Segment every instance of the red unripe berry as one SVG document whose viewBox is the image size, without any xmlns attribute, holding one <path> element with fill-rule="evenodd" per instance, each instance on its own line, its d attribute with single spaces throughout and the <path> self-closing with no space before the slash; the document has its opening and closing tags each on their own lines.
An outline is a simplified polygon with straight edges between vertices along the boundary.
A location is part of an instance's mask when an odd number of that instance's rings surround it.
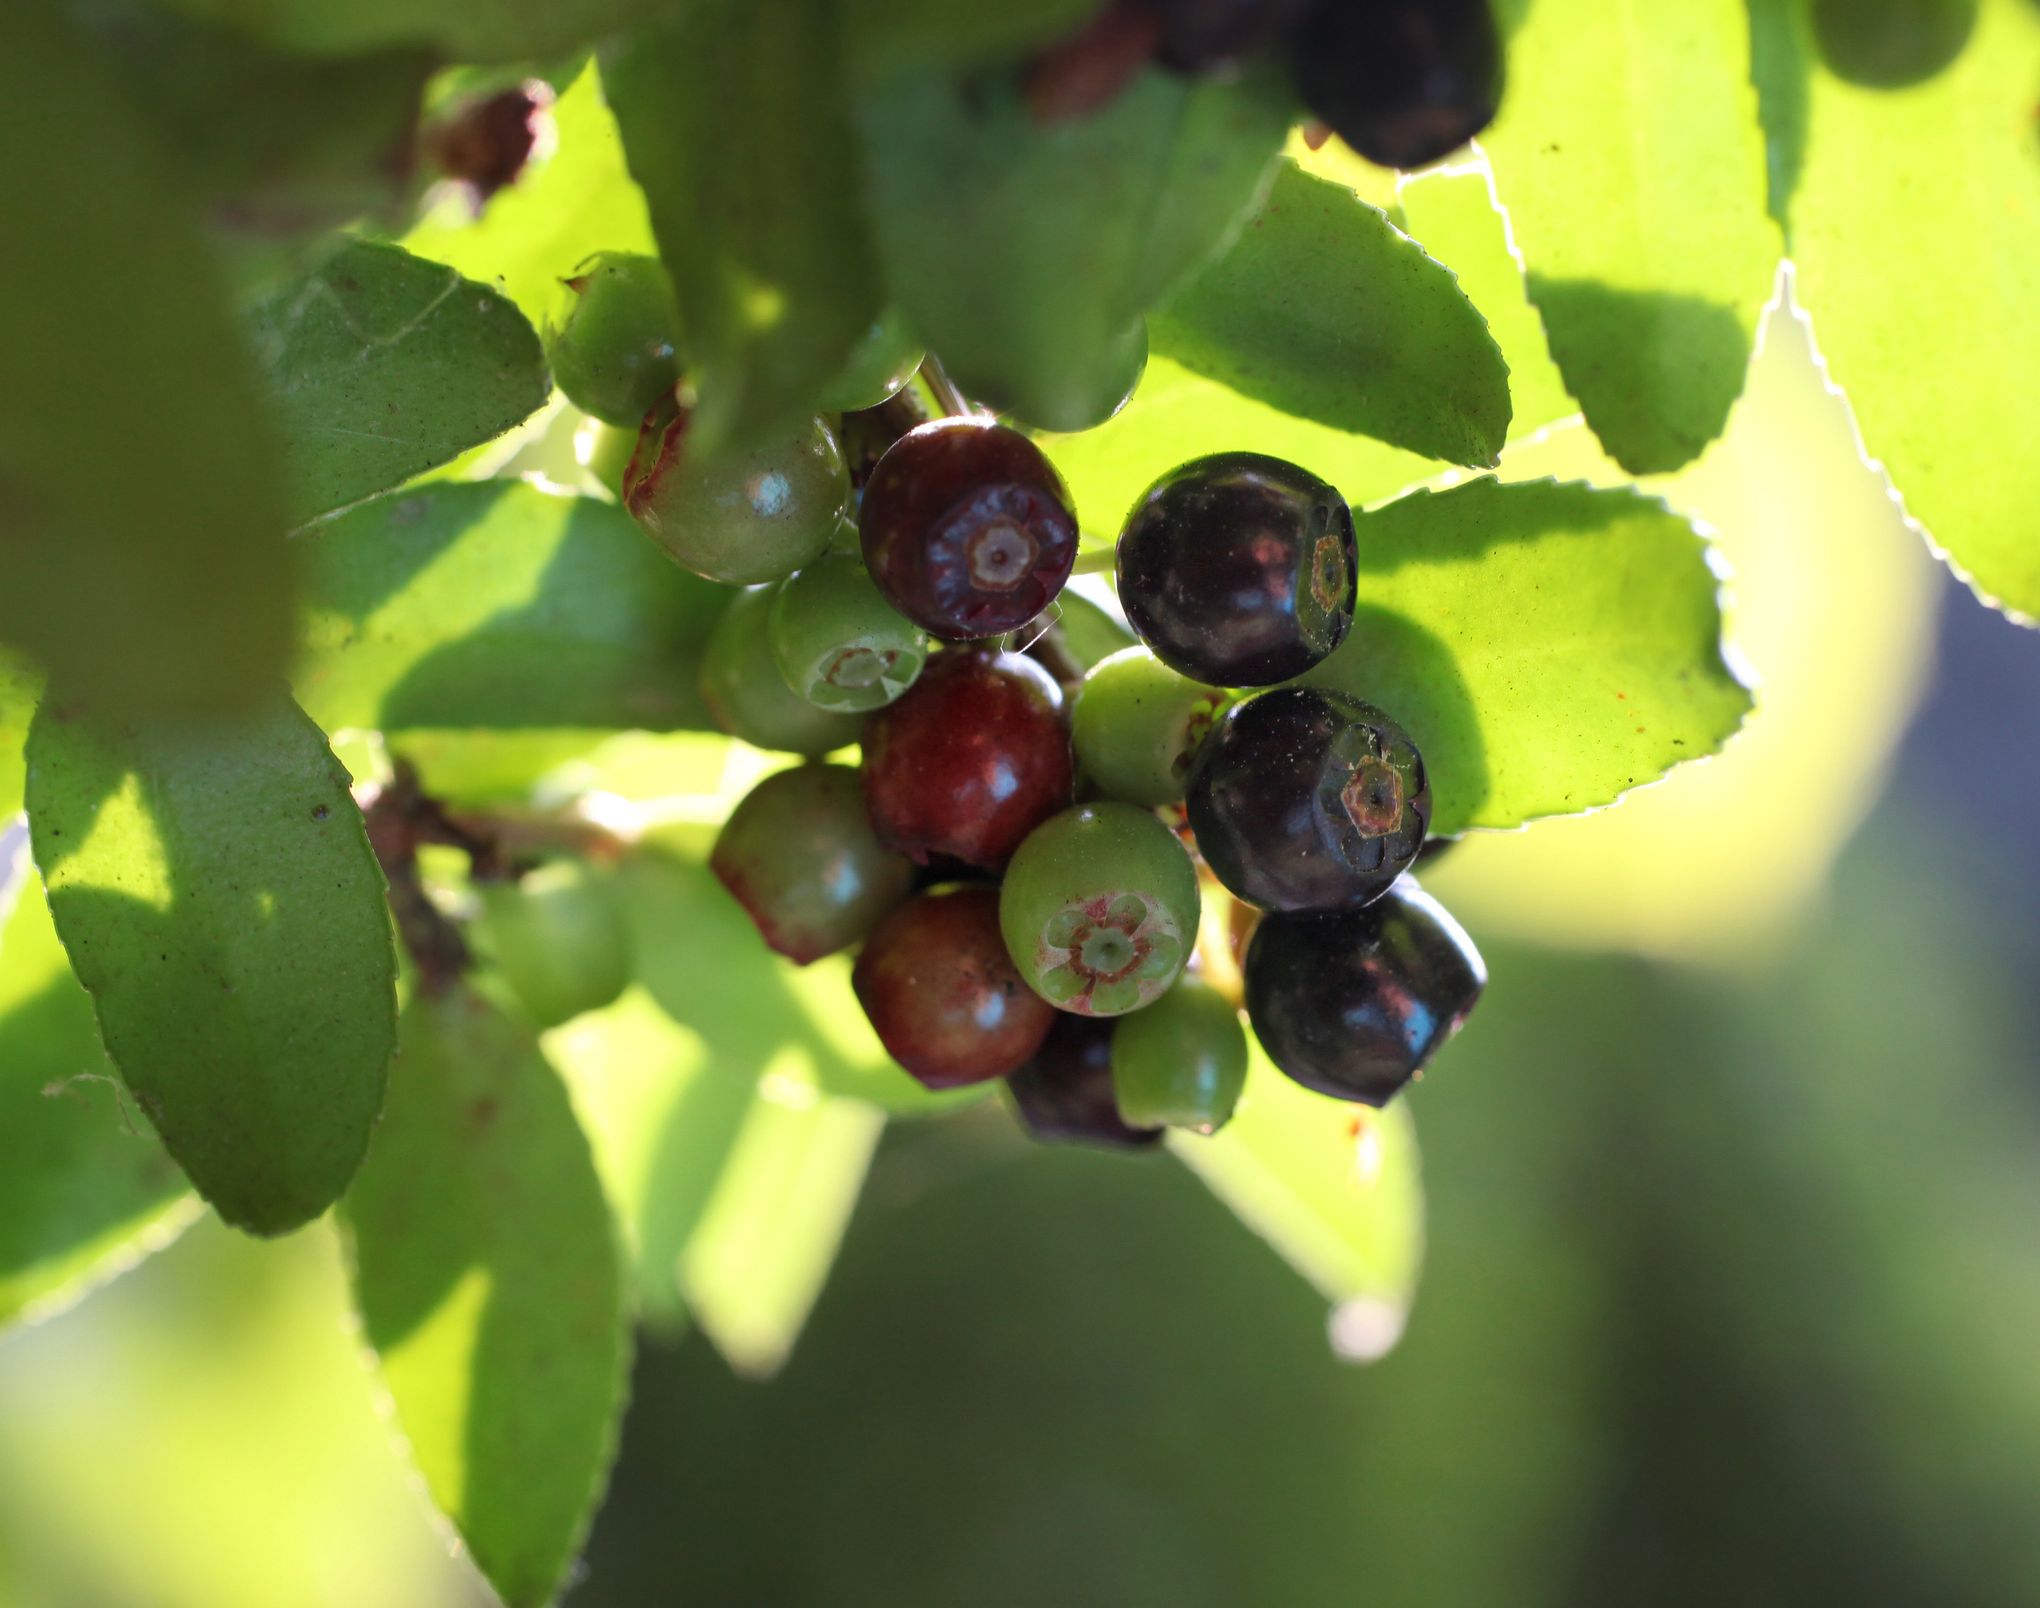
<svg viewBox="0 0 2040 1608">
<path fill-rule="evenodd" d="M 1071 804 L 1075 769 L 1060 687 L 1042 667 L 1023 655 L 979 649 L 952 649 L 936 656 L 909 691 L 871 717 L 864 736 L 863 783 L 873 825 L 883 843 L 923 863 L 938 855 L 988 869 L 999 869 L 1036 825 Z"/>
<path fill-rule="evenodd" d="M 999 925 L 997 889 L 966 885 L 921 893 L 900 906 L 872 932 L 853 970 L 853 988 L 882 1044 L 903 1069 L 930 1089 L 957 1087 L 1006 1076 L 1027 1062 L 1042 1045 L 1058 1013 L 1028 987 L 1009 959 Z"/>
</svg>

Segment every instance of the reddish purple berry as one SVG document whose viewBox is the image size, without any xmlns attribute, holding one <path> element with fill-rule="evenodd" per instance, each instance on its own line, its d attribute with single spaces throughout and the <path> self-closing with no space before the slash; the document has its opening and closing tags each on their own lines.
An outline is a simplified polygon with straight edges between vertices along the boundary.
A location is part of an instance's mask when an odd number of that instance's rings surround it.
<svg viewBox="0 0 2040 1608">
<path fill-rule="evenodd" d="M 1112 1072 L 1112 1047 L 1118 1020 L 1060 1013 L 1048 1036 L 1032 1059 L 1009 1078 L 1007 1086 L 1016 1114 L 1029 1135 L 1038 1141 L 1083 1143 L 1118 1149 L 1146 1149 L 1160 1142 L 1162 1129 L 1131 1127 L 1119 1115 Z"/>
</svg>

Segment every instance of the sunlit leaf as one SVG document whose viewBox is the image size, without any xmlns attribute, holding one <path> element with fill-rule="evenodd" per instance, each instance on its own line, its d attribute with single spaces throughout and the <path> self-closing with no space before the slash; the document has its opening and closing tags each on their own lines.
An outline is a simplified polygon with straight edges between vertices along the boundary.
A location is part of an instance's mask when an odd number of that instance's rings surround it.
<svg viewBox="0 0 2040 1608">
<path fill-rule="evenodd" d="M 1434 795 L 1433 832 L 1449 835 L 1472 827 L 1505 828 L 1606 803 L 1682 761 L 1712 753 L 1738 727 L 1752 701 L 1723 658 L 1717 578 L 1702 540 L 1685 519 L 1638 492 L 1545 482 L 1503 484 L 1484 477 L 1446 492 L 1416 492 L 1360 519 L 1359 607 L 1348 641 L 1305 680 L 1342 688 L 1387 710 L 1409 730 L 1425 757 Z"/>
<path fill-rule="evenodd" d="M 652 545 L 621 510 L 601 500 L 560 496 L 522 482 L 433 483 L 369 502 L 300 537 L 308 575 L 304 646 L 295 682 L 300 696 L 320 725 L 381 728 L 640 728 L 660 730 L 707 725 L 696 685 L 700 647 L 730 592 L 680 570 Z"/>
<path fill-rule="evenodd" d="M 270 413 L 285 446 L 288 521 L 294 525 L 383 491 L 505 432 L 544 404 L 551 389 L 537 335 L 514 305 L 501 294 L 391 245 L 358 240 L 341 243 L 305 273 L 271 289 L 248 313 L 251 339 L 269 385 Z"/>
<path fill-rule="evenodd" d="M 287 661 L 292 591 L 291 555 L 277 539 L 284 522 L 273 433 L 211 262 L 175 177 L 106 65 L 69 33 L 48 4 L 0 7 L 0 51 L 12 78 L 0 117 L 0 210 L 9 239 L 0 259 L 0 374 L 0 637 L 36 655 L 79 693 L 127 711 L 245 706 Z"/>
<path fill-rule="evenodd" d="M 854 144 L 844 98 L 836 12 L 825 0 L 695 0 L 661 26 L 640 31 L 604 57 L 604 85 L 622 132 L 631 172 L 644 191 L 663 258 L 672 274 L 699 405 L 689 432 L 689 452 L 713 452 L 728 444 L 754 441 L 806 413 L 883 307 L 865 230 Z"/>
<path fill-rule="evenodd" d="M 605 1182 L 629 1233 L 640 1309 L 655 1325 L 674 1327 L 690 1314 L 736 1368 L 751 1374 L 770 1373 L 785 1360 L 826 1278 L 884 1119 L 874 1105 L 819 1090 L 796 1049 L 752 1079 L 717 1064 L 710 1040 L 674 1020 L 637 989 L 604 1011 L 589 1014 L 548 1036 L 547 1050 L 562 1067 L 591 1136 Z"/>
<path fill-rule="evenodd" d="M 509 1608 L 539 1608 L 553 1601 L 582 1541 L 613 1461 L 630 1352 L 623 1263 L 594 1162 L 563 1085 L 525 1029 L 480 994 L 460 987 L 444 996 L 419 996 L 405 1010 L 386 1112 L 370 1155 L 343 1206 L 363 1330 L 378 1357 L 405 1441 L 437 1505 L 452 1519 L 473 1559 Z"/>
<path fill-rule="evenodd" d="M 21 850 L 12 869 L 0 855 L 0 1323 L 45 1313 L 127 1266 L 171 1237 L 190 1217 L 190 1194 L 182 1176 L 124 1097 L 99 1041 L 90 1000 L 74 979 L 52 926 L 42 887 Z"/>
<path fill-rule="evenodd" d="M 341 771 L 317 728 L 290 704 L 233 724 L 119 724 L 85 718 L 46 698 L 29 735 L 27 788 L 34 853 L 47 881 L 56 926 L 79 979 L 92 994 L 104 1043 L 128 1089 L 200 1193 L 231 1223 L 259 1234 L 283 1233 L 315 1217 L 338 1197 L 359 1164 L 379 1107 L 394 1034 L 394 957 L 382 877 Z"/>
<path fill-rule="evenodd" d="M 1149 320 L 1153 347 L 1183 366 L 1287 412 L 1452 463 L 1485 467 L 1495 461 L 1507 436 L 1511 412 L 1506 363 L 1482 318 L 1452 274 L 1346 187 L 1304 173 L 1285 162 L 1267 198 L 1232 247 L 1185 286 Z"/>
<path fill-rule="evenodd" d="M 2040 11 L 2023 0 L 1982 0 L 1974 34 L 1952 66 L 1914 87 L 1883 89 L 1846 83 L 1819 62 L 1797 3 L 1767 0 L 1760 11 L 1785 31 L 1787 53 L 1760 61 L 1800 294 L 1831 372 L 1852 403 L 1866 450 L 1886 468 L 1910 515 L 1982 596 L 2024 617 L 2040 617 L 2040 548 L 2033 511 L 2040 503 L 2040 464 L 2031 449 L 2036 374 L 2040 364 L 2040 139 L 2035 120 Z"/>
<path fill-rule="evenodd" d="M 1254 1043 L 1247 1087 L 1233 1120 L 1211 1138 L 1172 1132 L 1169 1146 L 1237 1215 L 1334 1304 L 1332 1331 L 1335 1345 L 1357 1360 L 1372 1360 L 1387 1352 L 1399 1338 L 1417 1283 L 1423 1255 L 1423 1201 L 1415 1134 L 1406 1102 L 1376 1112 L 1327 1098 L 1284 1078 Z"/>
<path fill-rule="evenodd" d="M 1764 150 L 1750 80 L 1750 30 L 1744 0 L 1537 0 L 1509 44 L 1509 85 L 1499 120 L 1484 138 L 1559 368 L 1610 454 L 1633 474 L 1672 470 L 1689 461 L 1720 434 L 1743 382 L 1761 310 L 1771 294 L 1779 252 L 1778 232 L 1766 213 Z"/>
</svg>

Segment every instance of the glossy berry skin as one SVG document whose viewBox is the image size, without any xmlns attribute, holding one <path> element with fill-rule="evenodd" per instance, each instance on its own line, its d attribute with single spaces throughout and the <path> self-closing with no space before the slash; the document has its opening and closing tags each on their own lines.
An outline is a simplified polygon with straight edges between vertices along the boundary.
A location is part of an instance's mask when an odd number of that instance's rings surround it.
<svg viewBox="0 0 2040 1608">
<path fill-rule="evenodd" d="M 777 672 L 796 694 L 826 710 L 858 712 L 877 709 L 901 697 L 922 673 L 927 651 L 926 635 L 887 604 L 855 556 L 829 551 L 778 587 L 767 632 Z"/>
<path fill-rule="evenodd" d="M 1160 479 L 1145 493 L 1125 523 L 1117 549 L 1118 594 L 1133 629 L 1162 662 L 1192 680 L 1226 688 L 1270 685 L 1302 674 L 1338 648 L 1351 626 L 1355 600 L 1357 555 L 1352 517 L 1344 498 L 1327 482 L 1288 461 L 1253 453 L 1224 453 L 1190 461 Z"/>
<path fill-rule="evenodd" d="M 1491 122 L 1499 106 L 1504 79 L 1503 50 L 1488 0 L 1322 0 L 1311 7 L 1291 37 L 1290 57 L 1295 86 L 1305 105 L 1360 155 L 1379 165 L 1406 170 L 1439 161 L 1464 145 Z"/>
<path fill-rule="evenodd" d="M 999 930 L 997 890 L 979 885 L 920 892 L 896 909 L 870 934 L 853 970 L 853 988 L 882 1044 L 902 1068 L 931 1090 L 957 1087 L 1007 1076 L 1036 1054 L 1057 1013 L 1028 989 L 1006 953 Z"/>
<path fill-rule="evenodd" d="M 885 451 L 864 489 L 859 519 L 863 555 L 870 573 L 896 609 L 936 636 L 959 641 L 993 636 L 1023 626 L 1046 608 L 1068 579 L 1076 555 L 1077 529 L 1064 485 L 1035 444 L 1015 430 L 975 417 L 937 420 L 911 430 Z"/>
<path fill-rule="evenodd" d="M 758 447 L 729 453 L 702 466 L 686 451 L 691 412 L 669 397 L 647 413 L 623 481 L 623 503 L 643 530 L 680 564 L 707 579 L 737 586 L 785 578 L 823 552 L 850 503 L 848 476 L 836 437 L 824 420 L 817 417 Z"/>
<path fill-rule="evenodd" d="M 1413 862 L 1424 841 L 1431 813 L 1431 795 L 1422 758 L 1402 728 L 1380 711 L 1336 690 L 1292 686 L 1260 694 L 1228 709 L 1199 755 L 1186 797 L 1188 820 L 1204 858 L 1220 882 L 1240 899 L 1269 911 L 1356 909 L 1378 897 Z"/>
<path fill-rule="evenodd" d="M 1467 934 L 1433 898 L 1406 882 L 1366 909 L 1331 915 L 1271 915 L 1259 924 L 1244 965 L 1247 1008 L 1257 1036 L 1273 1062 L 1292 1079 L 1323 1094 L 1380 1107 L 1416 1076 L 1465 1021 L 1485 987 L 1486 968 Z"/>
<path fill-rule="evenodd" d="M 614 890 L 602 874 L 576 861 L 562 860 L 537 868 L 518 880 L 477 884 L 480 913 L 473 929 L 478 949 L 494 964 L 536 1026 L 546 1029 L 613 1002 L 627 986 L 631 971 L 630 939 Z"/>
<path fill-rule="evenodd" d="M 1231 695 L 1176 674 L 1145 648 L 1133 647 L 1111 655 L 1092 666 L 1077 693 L 1072 710 L 1072 735 L 1079 766 L 1088 780 L 1109 797 L 1156 808 L 1182 802 L 1194 757 Z"/>
<path fill-rule="evenodd" d="M 858 941 L 909 893 L 913 872 L 908 860 L 881 847 L 871 830 L 855 771 L 846 766 L 811 765 L 780 772 L 764 779 L 737 805 L 719 834 L 709 862 L 712 871 L 749 914 L 770 948 L 803 966 Z"/>
<path fill-rule="evenodd" d="M 1120 1020 L 1111 1051 L 1113 1084 L 1119 1113 L 1127 1123 L 1142 1127 L 1175 1126 L 1210 1135 L 1229 1121 L 1247 1079 L 1248 1051 L 1245 1031 L 1232 1004 L 1207 983 L 1187 975 L 1155 1003 Z"/>
<path fill-rule="evenodd" d="M 1153 1149 L 1162 1138 L 1161 1128 L 1130 1126 L 1121 1116 L 1114 1094 L 1112 1049 L 1117 1019 L 1082 1017 L 1061 1012 L 1036 1056 L 1009 1077 L 1006 1088 L 1016 1115 L 1028 1135 L 1039 1142 L 1087 1144 L 1104 1148 L 1135 1151 Z"/>
<path fill-rule="evenodd" d="M 1060 1009 L 1083 1015 L 1116 1016 L 1153 1004 L 1176 981 L 1195 941 L 1200 905 L 1195 869 L 1177 836 L 1152 813 L 1128 804 L 1108 802 L 1077 807 L 1050 819 L 1027 838 L 1013 858 L 1000 891 L 1000 918 L 1008 949 L 1030 986 Z"/>
<path fill-rule="evenodd" d="M 656 258 L 628 253 L 602 253 L 590 259 L 574 276 L 564 281 L 560 309 L 543 334 L 546 355 L 557 384 L 576 407 L 609 425 L 636 429 L 646 412 L 680 381 L 676 348 L 678 319 L 667 274 Z"/>
<path fill-rule="evenodd" d="M 817 403 L 819 413 L 843 413 L 873 408 L 893 396 L 909 383 L 922 361 L 923 349 L 904 325 L 897 310 L 888 310 L 869 326 Z"/>
<path fill-rule="evenodd" d="M 870 720 L 864 737 L 863 784 L 873 823 L 881 840 L 920 862 L 939 856 L 987 869 L 1003 867 L 1034 827 L 1071 804 L 1075 770 L 1059 685 L 1040 665 L 1022 655 L 961 647 L 937 654 L 912 690 Z"/>
<path fill-rule="evenodd" d="M 701 696 L 717 729 L 757 748 L 818 757 L 857 742 L 863 729 L 863 717 L 853 712 L 824 709 L 790 689 L 773 658 L 768 626 L 778 586 L 767 585 L 738 591 L 715 624 L 704 647 L 700 677 Z"/>
</svg>

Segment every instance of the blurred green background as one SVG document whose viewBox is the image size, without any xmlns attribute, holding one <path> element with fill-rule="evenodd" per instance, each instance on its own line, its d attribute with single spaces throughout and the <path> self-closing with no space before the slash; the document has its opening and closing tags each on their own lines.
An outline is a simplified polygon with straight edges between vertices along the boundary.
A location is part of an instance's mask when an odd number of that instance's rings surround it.
<svg viewBox="0 0 2040 1608">
<path fill-rule="evenodd" d="M 1730 434 L 1694 469 L 1654 489 L 1712 523 L 1734 568 L 1734 636 L 1764 685 L 1758 716 L 1728 752 L 1602 814 L 1462 847 L 1433 881 L 1487 949 L 1490 998 L 1413 1098 L 1428 1198 L 1426 1276 L 1400 1346 L 1364 1367 L 1335 1358 L 1323 1301 L 1172 1161 L 1037 1150 L 990 1104 L 889 1132 L 829 1284 L 787 1367 L 769 1383 L 739 1380 L 698 1335 L 645 1344 L 616 1479 L 571 1601 L 579 1608 L 665 1603 L 986 1608 L 1054 1603 L 1130 1605 L 2006 1604 L 2040 1600 L 2040 836 L 2040 639 L 1987 614 L 1933 566 L 1856 448 L 1797 323 L 1777 315 Z M 377 1409 L 328 1232 L 257 1246 L 205 1223 L 78 1307 L 0 1337 L 0 1604 L 7 1608 L 448 1608 L 487 1600 L 434 1522 Z M 1601 472 L 1577 425 L 1514 452 L 1509 474 Z"/>
</svg>

